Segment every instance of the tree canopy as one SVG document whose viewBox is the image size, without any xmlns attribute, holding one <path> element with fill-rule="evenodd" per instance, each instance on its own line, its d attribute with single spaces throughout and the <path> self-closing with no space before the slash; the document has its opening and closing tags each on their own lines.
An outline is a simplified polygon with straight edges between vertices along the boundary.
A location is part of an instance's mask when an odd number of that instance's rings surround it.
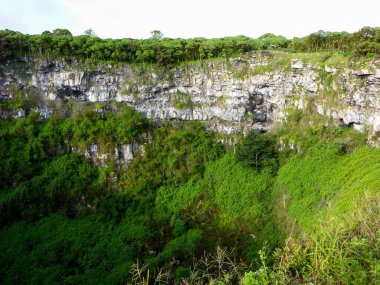
<svg viewBox="0 0 380 285">
<path fill-rule="evenodd" d="M 337 51 L 362 56 L 380 55 L 380 28 L 366 27 L 355 33 L 337 32 L 329 32 L 319 31 L 303 38 L 286 39 L 285 37 L 267 33 L 257 39 L 241 36 L 210 39 L 201 38 L 181 39 L 164 38 L 162 33 L 158 30 L 152 31 L 152 38 L 141 40 L 125 38 L 121 39 L 101 39 L 90 29 L 80 36 L 73 36 L 68 29 L 56 29 L 52 32 L 46 31 L 39 35 L 27 35 L 9 30 L 0 30 L 0 62 L 27 56 L 60 57 L 66 57 L 89 58 L 97 60 L 106 60 L 133 63 L 151 63 L 164 65 L 187 61 L 200 60 L 214 58 L 228 58 L 246 52 L 258 50 L 280 50 L 294 52 L 318 52 L 325 51 L 330 52 Z"/>
<path fill-rule="evenodd" d="M 242 142 L 238 147 L 236 152 L 236 156 L 237 160 L 241 162 L 245 165 L 253 167 L 259 170 L 265 166 L 269 165 L 273 165 L 273 163 L 277 158 L 277 153 L 275 145 L 275 140 L 268 135 L 261 132 L 257 130 L 251 130 L 247 135 Z"/>
</svg>

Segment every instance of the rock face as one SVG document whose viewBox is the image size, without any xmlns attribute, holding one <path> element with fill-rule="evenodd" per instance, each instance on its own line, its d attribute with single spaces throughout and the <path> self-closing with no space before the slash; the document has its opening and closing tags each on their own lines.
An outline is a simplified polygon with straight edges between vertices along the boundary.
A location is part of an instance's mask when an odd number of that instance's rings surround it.
<svg viewBox="0 0 380 285">
<path fill-rule="evenodd" d="M 26 60 L 22 62 L 11 62 L 0 67 L 0 99 L 5 100 L 14 97 L 17 92 L 23 93 L 24 97 L 33 95 L 37 104 L 31 108 L 47 118 L 66 101 L 106 102 L 111 101 L 123 102 L 152 119 L 159 120 L 167 119 L 196 120 L 205 122 L 208 127 L 227 134 L 254 128 L 268 128 L 274 123 L 281 123 L 285 118 L 287 110 L 295 108 L 313 110 L 324 116 L 338 120 L 361 131 L 367 129 L 371 132 L 380 132 L 380 72 L 379 63 L 372 62 L 364 69 L 354 69 L 346 67 L 312 65 L 295 57 L 282 67 L 272 66 L 268 55 L 255 54 L 239 59 L 225 61 L 205 62 L 193 64 L 184 64 L 178 67 L 168 68 L 86 63 L 70 60 L 48 61 Z M 18 117 L 26 116 L 23 110 L 12 111 L 11 116 Z M 123 153 L 127 160 L 129 150 L 122 147 L 117 153 Z M 6 117 L 7 113 L 3 110 L 0 117 Z"/>
<path fill-rule="evenodd" d="M 83 152 L 86 158 L 90 159 L 95 165 L 99 165 L 104 166 L 107 160 L 111 159 L 118 162 L 120 166 L 121 165 L 126 165 L 133 160 L 134 156 L 135 156 L 137 151 L 142 151 L 142 146 L 136 143 L 132 143 L 128 144 L 120 144 L 112 151 L 108 151 L 104 152 L 101 147 L 96 144 L 90 144 L 87 148 L 83 150 L 77 149 L 70 149 L 73 151 L 81 153 Z"/>
</svg>

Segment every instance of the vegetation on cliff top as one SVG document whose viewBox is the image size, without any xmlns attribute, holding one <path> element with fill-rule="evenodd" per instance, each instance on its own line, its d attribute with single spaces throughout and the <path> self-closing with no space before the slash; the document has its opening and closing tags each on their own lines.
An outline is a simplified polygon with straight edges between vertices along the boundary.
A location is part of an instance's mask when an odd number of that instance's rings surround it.
<svg viewBox="0 0 380 285">
<path fill-rule="evenodd" d="M 340 127 L 307 111 L 289 110 L 286 121 L 271 134 L 253 131 L 239 141 L 234 152 L 226 150 L 215 133 L 205 130 L 200 123 L 175 121 L 151 122 L 124 105 L 115 103 L 89 104 L 86 109 L 72 113 L 64 108 L 47 120 L 43 120 L 34 112 L 19 120 L 0 120 L 0 284 L 7 284 L 260 284 L 376 284 L 380 281 L 379 214 L 380 186 L 378 178 L 380 150 L 366 146 L 366 136 L 348 127 Z M 287 39 L 269 33 L 255 40 L 243 36 L 218 39 L 167 39 L 158 34 L 147 40 L 103 40 L 92 34 L 74 37 L 65 28 L 37 35 L 25 35 L 10 31 L 0 31 L 0 63 L 25 56 L 55 58 L 68 57 L 121 62 L 165 65 L 202 59 L 225 58 L 256 50 L 279 50 L 293 52 L 311 52 L 296 57 L 312 63 L 333 64 L 347 55 L 372 57 L 380 55 L 380 28 L 364 28 L 354 34 L 319 32 L 300 39 Z M 253 71 L 259 75 L 279 66 L 289 68 L 293 54 L 281 53 L 270 59 L 269 64 Z M 15 90 L 15 96 L 0 103 L 3 109 L 18 109 L 32 104 L 32 96 L 26 100 L 20 90 Z M 134 159 L 125 166 L 114 154 L 128 143 L 133 149 Z M 186 94 L 176 93 L 175 107 L 180 109 L 191 105 Z M 320 79 L 331 83 L 331 79 L 322 74 Z M 324 52 L 342 52 L 332 56 Z M 242 77 L 248 69 L 235 75 Z M 96 144 L 96 154 L 90 154 Z"/>
<path fill-rule="evenodd" d="M 229 58 L 245 52 L 260 50 L 279 50 L 293 52 L 341 52 L 358 56 L 372 56 L 380 54 L 380 28 L 365 27 L 355 33 L 339 32 L 327 32 L 321 31 L 302 38 L 285 39 L 287 38 L 268 33 L 256 39 L 243 36 L 212 39 L 199 38 L 189 39 L 177 39 L 154 37 L 145 40 L 127 39 L 101 39 L 90 33 L 79 36 L 73 36 L 67 29 L 57 29 L 52 32 L 46 31 L 39 35 L 25 35 L 21 33 L 8 30 L 0 30 L 0 62 L 25 56 L 42 57 L 73 57 L 98 60 L 116 61 L 130 63 L 153 63 L 163 65 L 181 62 L 214 58 Z"/>
</svg>

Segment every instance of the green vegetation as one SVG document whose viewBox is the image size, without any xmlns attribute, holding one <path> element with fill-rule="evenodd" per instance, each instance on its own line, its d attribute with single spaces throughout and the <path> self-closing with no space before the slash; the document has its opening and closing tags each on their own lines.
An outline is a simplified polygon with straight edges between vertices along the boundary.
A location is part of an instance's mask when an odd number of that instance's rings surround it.
<svg viewBox="0 0 380 285">
<path fill-rule="evenodd" d="M 236 152 L 236 158 L 243 164 L 249 166 L 255 167 L 257 171 L 267 164 L 271 164 L 275 163 L 277 157 L 277 153 L 274 139 L 270 137 L 266 134 L 260 134 L 260 131 L 254 130 L 247 134 L 243 141 L 239 146 Z"/>
<path fill-rule="evenodd" d="M 192 102 L 191 95 L 191 94 L 178 91 L 174 94 L 173 95 L 173 102 L 175 109 L 179 110 L 184 109 L 193 109 L 194 105 L 196 105 Z"/>
<path fill-rule="evenodd" d="M 4 120 L 0 121 L 1 126 L 0 141 L 1 148 L 0 155 L 1 162 L 0 169 L 0 187 L 1 191 L 0 206 L 0 224 L 6 224 L 10 220 L 19 217 L 26 217 L 32 220 L 58 210 L 74 215 L 77 207 L 95 203 L 106 191 L 105 187 L 107 172 L 112 172 L 110 168 L 102 169 L 92 166 L 79 154 L 72 152 L 76 149 L 84 149 L 94 143 L 102 145 L 105 150 L 112 149 L 120 143 L 126 143 L 137 140 L 142 131 L 146 129 L 147 123 L 140 115 L 123 106 L 117 113 L 107 112 L 105 117 L 101 118 L 100 114 L 90 110 L 77 117 L 65 119 L 59 119 L 53 116 L 48 122 L 42 122 L 35 113 L 31 113 L 26 119 L 21 119 L 16 122 Z"/>
<path fill-rule="evenodd" d="M 127 39 L 99 39 L 90 29 L 85 35 L 73 36 L 67 29 L 57 29 L 52 32 L 45 31 L 40 35 L 25 35 L 18 32 L 7 30 L 0 31 L 0 62 L 25 56 L 44 57 L 74 57 L 88 59 L 133 63 L 151 63 L 163 65 L 181 62 L 215 58 L 229 58 L 246 52 L 258 50 L 284 50 L 292 52 L 342 52 L 359 56 L 369 56 L 380 55 L 380 28 L 365 27 L 356 33 L 336 32 L 327 32 L 321 31 L 302 38 L 295 38 L 291 40 L 271 34 L 266 34 L 256 39 L 243 36 L 212 39 L 197 38 L 191 39 L 177 39 L 163 38 L 159 31 L 153 31 L 150 39 L 143 40 Z"/>
<path fill-rule="evenodd" d="M 44 123 L 33 112 L 25 119 L 0 121 L 0 176 L 0 219 L 0 280 L 2 284 L 44 283 L 51 284 L 123 284 L 128 281 L 137 284 L 167 284 L 171 282 L 193 284 L 285 284 L 316 283 L 375 284 L 379 276 L 378 221 L 380 150 L 365 146 L 364 136 L 348 128 L 330 126 L 319 117 L 297 111 L 290 111 L 286 123 L 272 135 L 252 130 L 241 142 L 235 154 L 224 150 L 213 133 L 205 131 L 201 124 L 190 122 L 164 122 L 155 126 L 127 107 L 110 105 L 94 106 L 70 118 L 53 117 Z M 107 154 L 123 143 L 136 143 L 142 146 L 128 167 L 120 167 L 113 158 L 106 159 L 104 167 L 96 166 L 80 153 L 95 143 Z M 275 136 L 284 144 L 281 151 L 276 150 Z M 100 114 L 98 108 L 111 111 Z"/>
<path fill-rule="evenodd" d="M 367 147 L 361 147 L 352 154 L 342 155 L 342 148 L 341 144 L 322 143 L 316 145 L 305 154 L 302 158 L 298 156 L 293 158 L 281 169 L 276 182 L 276 193 L 282 200 L 287 213 L 292 216 L 292 220 L 296 221 L 298 227 L 305 232 L 311 231 L 318 220 L 325 220 L 330 215 L 337 216 L 351 211 L 355 206 L 356 201 L 368 192 L 373 193 L 379 193 L 380 189 L 380 185 L 375 172 L 380 169 L 379 158 L 379 152 L 375 149 Z"/>
<path fill-rule="evenodd" d="M 0 284 L 314 284 L 377 284 L 380 278 L 379 217 L 380 183 L 378 177 L 380 166 L 380 150 L 366 146 L 367 135 L 359 133 L 348 127 L 338 127 L 335 122 L 316 114 L 310 101 L 305 111 L 288 109 L 286 121 L 270 134 L 252 130 L 236 145 L 223 146 L 215 133 L 206 130 L 201 123 L 175 121 L 151 122 L 123 104 L 107 103 L 64 102 L 59 110 L 46 122 L 30 111 L 35 106 L 33 89 L 19 90 L 18 86 L 11 86 L 12 98 L 0 102 L 0 110 L 26 109 L 26 118 L 15 120 L 0 120 Z M 152 31 L 152 38 L 145 40 L 122 39 L 114 40 L 97 38 L 92 30 L 74 38 L 67 29 L 58 29 L 38 35 L 25 35 L 7 30 L 0 32 L 0 63 L 26 56 L 42 58 L 73 58 L 111 61 L 135 64 L 141 83 L 148 80 L 147 66 L 174 64 L 212 58 L 216 61 L 238 55 L 242 57 L 233 70 L 230 60 L 225 61 L 233 77 L 241 79 L 248 75 L 271 73 L 276 70 L 291 71 L 291 64 L 294 59 L 319 67 L 319 79 L 325 87 L 323 97 L 333 103 L 337 89 L 331 72 L 326 71 L 325 66 L 340 69 L 347 65 L 360 68 L 380 53 L 380 29 L 367 27 L 353 34 L 319 32 L 300 39 L 288 39 L 268 33 L 255 40 L 241 36 L 218 39 L 167 39 L 158 31 Z M 178 110 L 195 108 L 190 94 L 178 91 L 172 95 L 172 106 Z M 272 49 L 279 52 L 261 52 L 266 60 L 252 69 L 245 61 L 243 52 Z M 126 143 L 133 149 L 133 160 L 126 165 L 119 158 Z M 153 71 L 174 81 L 173 69 L 158 67 Z M 134 84 L 129 82 L 121 93 L 137 96 Z M 226 98 L 223 94 L 214 103 L 222 107 Z M 205 73 L 214 68 L 202 63 Z M 356 56 L 358 60 L 348 61 L 349 56 Z"/>
<path fill-rule="evenodd" d="M 378 221 L 379 215 L 379 194 L 375 196 L 368 196 L 363 199 L 358 199 L 356 206 L 350 209 L 351 213 L 343 216 L 342 220 L 338 221 L 334 219 L 327 220 L 315 228 L 315 233 L 300 239 L 288 238 L 284 247 L 273 254 L 274 261 L 272 266 L 268 266 L 266 252 L 261 252 L 262 265 L 259 270 L 246 273 L 240 283 L 245 285 L 260 284 L 376 284 L 380 281 L 379 268 L 379 260 L 380 254 Z"/>
<path fill-rule="evenodd" d="M 223 147 L 217 143 L 214 134 L 205 131 L 201 124 L 173 122 L 155 127 L 129 108 L 120 106 L 115 110 L 106 112 L 102 115 L 90 109 L 71 118 L 54 117 L 47 121 L 41 121 L 34 112 L 26 118 L 15 121 L 2 120 L 0 138 L 1 149 L 0 180 L 1 246 L 2 252 L 0 259 L 1 266 L 0 279 L 2 284 L 27 283 L 49 283 L 90 284 L 94 283 L 118 284 L 130 279 L 129 272 L 133 263 L 137 258 L 150 264 L 152 268 L 159 266 L 169 266 L 173 256 L 177 256 L 189 264 L 202 236 L 202 230 L 196 226 L 190 227 L 179 219 L 172 222 L 156 219 L 155 198 L 159 187 L 173 187 L 186 183 L 190 178 L 195 179 L 202 177 L 207 161 L 216 159 L 223 154 Z M 101 150 L 111 152 L 120 144 L 133 142 L 144 146 L 136 155 L 135 160 L 126 168 L 116 166 L 113 158 L 106 160 L 104 167 L 95 166 L 81 154 L 95 142 Z M 21 267 L 25 269 L 23 274 L 16 273 Z M 158 252 L 153 256 L 149 255 L 150 251 Z"/>
</svg>

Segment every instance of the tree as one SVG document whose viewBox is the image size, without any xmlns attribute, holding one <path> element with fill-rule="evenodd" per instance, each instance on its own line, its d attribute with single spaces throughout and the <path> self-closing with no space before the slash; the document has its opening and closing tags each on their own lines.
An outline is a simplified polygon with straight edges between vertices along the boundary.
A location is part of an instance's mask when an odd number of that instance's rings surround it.
<svg viewBox="0 0 380 285">
<path fill-rule="evenodd" d="M 272 165 L 276 162 L 277 158 L 277 153 L 275 145 L 275 140 L 268 135 L 257 130 L 252 130 L 243 140 L 237 149 L 236 154 L 236 159 L 245 165 L 252 167 L 255 167 L 258 172 L 263 166 Z"/>
<path fill-rule="evenodd" d="M 53 34 L 59 36 L 72 36 L 72 33 L 67 29 L 62 29 L 58 28 L 54 30 L 53 29 Z"/>
<path fill-rule="evenodd" d="M 97 37 L 96 33 L 91 28 L 87 29 L 86 31 L 84 31 L 83 35 L 89 36 L 92 37 Z"/>
<path fill-rule="evenodd" d="M 161 40 L 164 36 L 162 32 L 158 30 L 153 30 L 151 33 L 151 38 L 157 40 Z"/>
</svg>

